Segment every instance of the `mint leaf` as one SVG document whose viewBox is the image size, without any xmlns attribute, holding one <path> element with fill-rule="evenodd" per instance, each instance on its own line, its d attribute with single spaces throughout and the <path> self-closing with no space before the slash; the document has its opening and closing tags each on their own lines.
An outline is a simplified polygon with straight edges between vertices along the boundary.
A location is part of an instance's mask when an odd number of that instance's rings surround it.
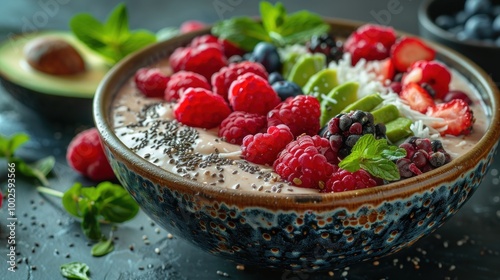
<svg viewBox="0 0 500 280">
<path fill-rule="evenodd" d="M 281 26 L 285 20 L 286 16 L 286 12 L 285 8 L 282 3 L 279 2 L 274 6 L 269 2 L 264 1 L 260 3 L 260 14 L 262 19 L 262 23 L 265 29 L 269 33 L 278 30 L 279 26 Z"/>
<path fill-rule="evenodd" d="M 251 51 L 259 42 L 263 41 L 270 42 L 271 38 L 262 25 L 258 23 L 253 19 L 249 17 L 237 17 L 231 19 L 218 22 L 212 27 L 211 31 L 214 35 L 223 39 L 226 39 L 234 43 L 239 47 L 247 51 Z"/>
<path fill-rule="evenodd" d="M 386 159 L 380 159 L 374 160 L 367 161 L 361 164 L 361 168 L 367 171 L 374 176 L 390 181 L 395 181 L 400 179 L 400 175 L 397 167 L 394 162 Z"/>
<path fill-rule="evenodd" d="M 60 266 L 60 271 L 62 275 L 63 276 L 68 279 L 70 279 L 91 280 L 88 276 L 89 270 L 90 270 L 88 265 L 84 263 L 78 262 L 70 262 L 72 263 L 67 263 Z"/>
<path fill-rule="evenodd" d="M 288 15 L 283 5 L 279 2 L 274 6 L 268 2 L 261 2 L 260 7 L 260 11 L 262 23 L 258 23 L 254 19 L 247 17 L 237 17 L 217 22 L 212 29 L 212 33 L 217 36 L 230 41 L 250 52 L 259 41 L 271 42 L 279 47 L 289 44 L 302 43 L 308 40 L 314 35 L 318 35 L 327 33 L 330 27 L 323 21 L 321 17 L 307 11 L 301 11 Z"/>
<path fill-rule="evenodd" d="M 69 24 L 72 31 L 76 38 L 78 39 L 90 48 L 98 52 L 99 49 L 106 47 L 107 43 L 106 43 L 104 26 L 96 19 L 92 15 L 88 14 L 78 14 L 71 19 Z"/>
<path fill-rule="evenodd" d="M 339 167 L 350 172 L 355 172 L 360 169 L 364 169 L 374 176 L 386 180 L 391 181 L 400 179 L 399 171 L 394 161 L 407 155 L 404 149 L 389 144 L 386 139 L 377 139 L 371 134 L 365 134 L 359 139 L 353 147 L 350 154 L 339 163 Z"/>
<path fill-rule="evenodd" d="M 62 198 L 62 204 L 66 211 L 72 215 L 76 217 L 82 217 L 82 215 L 79 210 L 80 193 L 81 191 L 82 185 L 79 183 L 75 183 L 72 187 L 65 192 Z"/>
<path fill-rule="evenodd" d="M 36 178 L 41 182 L 43 186 L 48 186 L 49 184 L 46 176 L 50 173 L 55 165 L 55 158 L 51 156 L 44 158 L 33 163 L 29 164 L 18 158 L 14 158 L 12 161 L 16 163 L 17 169 L 20 173 L 27 177 Z"/>
<path fill-rule="evenodd" d="M 74 16 L 70 21 L 70 26 L 72 31 L 77 38 L 95 52 L 99 54 L 111 64 L 114 64 L 128 55 L 152 43 L 156 42 L 156 37 L 153 33 L 144 30 L 134 31 L 129 30 L 127 10 L 124 4 L 119 4 L 110 14 L 106 22 L 102 23 L 89 14 L 79 14 Z"/>
<path fill-rule="evenodd" d="M 126 56 L 151 44 L 157 41 L 156 36 L 148 31 L 139 30 L 131 34 L 123 41 L 121 46 L 121 50 L 120 50 L 123 55 Z"/>
<path fill-rule="evenodd" d="M 129 34 L 128 16 L 127 11 L 125 6 L 122 2 L 113 10 L 109 16 L 104 26 L 106 35 L 107 33 L 109 37 L 114 38 L 118 41 L 121 41 L 126 38 Z"/>
<path fill-rule="evenodd" d="M 0 157 L 4 157 L 9 161 L 11 161 L 14 154 L 17 149 L 28 141 L 29 141 L 29 137 L 27 134 L 23 133 L 18 133 L 8 137 L 0 134 Z"/>
<path fill-rule="evenodd" d="M 114 243 L 112 239 L 110 238 L 111 239 L 103 240 L 102 240 L 94 245 L 91 249 L 91 254 L 96 257 L 100 257 L 106 255 L 114 250 Z"/>
<path fill-rule="evenodd" d="M 331 27 L 319 16 L 306 11 L 299 11 L 287 17 L 283 24 L 279 28 L 277 31 L 283 38 L 286 44 L 302 43 L 306 41 L 310 38 L 315 35 L 319 35 L 327 33 Z"/>
</svg>

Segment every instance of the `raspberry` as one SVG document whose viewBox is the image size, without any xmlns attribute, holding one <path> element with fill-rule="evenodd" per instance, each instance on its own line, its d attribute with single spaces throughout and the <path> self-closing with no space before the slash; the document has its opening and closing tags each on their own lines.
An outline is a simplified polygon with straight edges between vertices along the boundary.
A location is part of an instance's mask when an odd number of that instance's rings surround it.
<svg viewBox="0 0 500 280">
<path fill-rule="evenodd" d="M 211 87 L 206 78 L 194 72 L 184 71 L 180 71 L 175 73 L 171 76 L 164 93 L 164 99 L 168 101 L 174 101 L 178 100 L 181 96 L 183 91 L 189 87 L 198 88 L 204 88 L 210 91 Z"/>
<path fill-rule="evenodd" d="M 254 163 L 272 165 L 276 159 L 278 154 L 284 149 L 287 144 L 293 141 L 294 137 L 289 128 L 285 125 L 279 125 L 277 126 L 272 126 L 267 129 L 267 133 L 258 133 L 254 135 L 248 135 L 243 139 L 242 148 L 242 156 L 247 160 Z"/>
<path fill-rule="evenodd" d="M 279 97 L 269 84 L 267 80 L 253 73 L 247 73 L 238 77 L 231 85 L 229 89 L 228 100 L 234 111 L 242 111 L 264 115 L 265 115 L 272 109 L 281 102 Z"/>
<path fill-rule="evenodd" d="M 162 98 L 167 84 L 170 78 L 161 72 L 160 68 L 142 68 L 137 70 L 134 76 L 134 80 L 137 88 L 147 97 L 155 97 Z"/>
<path fill-rule="evenodd" d="M 366 24 L 359 28 L 348 37 L 344 45 L 344 51 L 351 53 L 352 57 L 352 64 L 355 66 L 360 59 L 364 59 L 368 61 L 375 60 L 382 60 L 389 57 L 391 47 L 396 40 L 396 32 L 391 28 L 370 24 Z"/>
<path fill-rule="evenodd" d="M 318 134 L 320 127 L 320 117 L 321 113 L 319 101 L 315 97 L 306 95 L 299 95 L 295 97 L 290 98 L 283 102 L 270 111 L 267 115 L 268 126 L 275 126 L 279 124 L 284 124 L 289 127 L 295 137 L 296 137 L 304 133 L 311 136 Z"/>
<path fill-rule="evenodd" d="M 427 138 L 410 137 L 398 146 L 406 150 L 406 157 L 397 160 L 396 164 L 399 170 L 400 176 L 403 179 L 412 177 L 429 171 L 439 167 L 451 161 L 451 157 L 443 147 L 441 141 L 437 140 L 431 140 Z"/>
<path fill-rule="evenodd" d="M 350 172 L 344 169 L 338 168 L 331 176 L 328 180 L 325 187 L 321 192 L 340 192 L 367 188 L 374 187 L 382 183 L 366 171 L 362 169 L 354 172 Z"/>
<path fill-rule="evenodd" d="M 200 30 L 208 26 L 204 23 L 200 21 L 194 20 L 187 20 L 181 24 L 179 29 L 181 33 L 186 33 L 195 31 Z"/>
<path fill-rule="evenodd" d="M 248 135 L 253 135 L 262 131 L 267 127 L 266 122 L 266 117 L 261 115 L 239 111 L 233 111 L 227 118 L 223 120 L 220 126 L 218 133 L 219 137 L 223 137 L 225 141 L 229 143 L 241 145 L 244 137 Z"/>
<path fill-rule="evenodd" d="M 214 35 L 206 34 L 207 35 L 203 35 L 196 37 L 191 41 L 190 46 L 197 46 L 202 44 L 211 43 L 215 43 L 219 45 L 222 51 L 223 51 L 226 58 L 229 58 L 234 55 L 243 55 L 244 51 L 229 41 L 224 39 L 218 38 Z"/>
<path fill-rule="evenodd" d="M 227 60 L 218 44 L 214 43 L 201 44 L 202 45 L 177 48 L 171 55 L 169 59 L 170 65 L 175 73 L 182 70 L 195 72 L 200 74 L 210 81 L 212 74 L 216 73 L 223 67 L 227 65 Z"/>
<path fill-rule="evenodd" d="M 298 137 L 295 141 L 290 142 L 279 155 L 273 165 L 275 172 L 285 180 L 299 187 L 322 189 L 325 187 L 326 182 L 336 167 L 329 162 L 333 159 L 334 154 L 330 147 L 328 140 L 317 135 L 313 136 L 303 135 Z"/>
<path fill-rule="evenodd" d="M 174 112 L 175 118 L 180 122 L 188 126 L 204 128 L 213 128 L 219 125 L 231 112 L 231 111 L 226 101 L 221 97 L 208 90 L 201 88 L 187 88 L 179 101 L 176 105 Z"/>
<path fill-rule="evenodd" d="M 264 67 L 259 63 L 247 61 L 242 61 L 244 62 L 230 64 L 228 67 L 224 67 L 212 76 L 211 81 L 213 88 L 214 93 L 218 94 L 222 96 L 227 100 L 228 98 L 228 91 L 231 84 L 238 77 L 246 73 L 253 73 L 266 79 L 268 78 L 268 74 Z"/>
<path fill-rule="evenodd" d="M 98 132 L 96 128 L 91 128 L 81 132 L 75 136 L 69 144 L 67 149 L 66 158 L 69 165 L 76 171 L 94 181 L 98 181 L 111 180 L 116 178 L 110 165 L 105 155 L 101 141 Z"/>
<path fill-rule="evenodd" d="M 366 134 L 373 134 L 377 139 L 386 138 L 385 131 L 385 125 L 381 123 L 377 124 L 374 124 L 373 114 L 359 110 L 348 112 L 339 114 L 330 120 L 327 125 L 327 129 L 322 134 L 322 136 L 328 139 L 332 149 L 337 155 L 339 159 L 343 159 L 352 152 L 350 151 L 360 137 Z"/>
</svg>

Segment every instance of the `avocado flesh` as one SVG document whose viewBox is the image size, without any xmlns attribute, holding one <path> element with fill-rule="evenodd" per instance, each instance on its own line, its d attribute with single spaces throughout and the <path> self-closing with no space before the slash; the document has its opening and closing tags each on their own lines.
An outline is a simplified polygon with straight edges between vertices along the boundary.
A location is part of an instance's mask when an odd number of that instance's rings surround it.
<svg viewBox="0 0 500 280">
<path fill-rule="evenodd" d="M 74 37 L 71 33 L 62 31 L 47 31 L 17 36 L 6 41 L 0 45 L 0 76 L 9 82 L 26 89 L 50 95 L 69 97 L 88 98 L 92 98 L 99 84 L 110 68 L 103 59 L 94 53 Z M 61 76 L 51 75 L 44 73 L 32 68 L 25 59 L 24 50 L 26 44 L 30 41 L 41 36 L 52 36 L 64 39 L 76 48 L 82 56 L 86 64 L 86 71 L 81 74 Z"/>
</svg>

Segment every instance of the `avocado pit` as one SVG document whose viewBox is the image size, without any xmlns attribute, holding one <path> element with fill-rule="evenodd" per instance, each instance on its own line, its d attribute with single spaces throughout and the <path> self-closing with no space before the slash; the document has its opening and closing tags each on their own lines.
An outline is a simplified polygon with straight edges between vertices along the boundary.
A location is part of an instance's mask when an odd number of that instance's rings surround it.
<svg viewBox="0 0 500 280">
<path fill-rule="evenodd" d="M 27 44 L 24 51 L 28 64 L 33 68 L 44 73 L 52 75 L 75 75 L 86 71 L 85 62 L 81 54 L 69 43 L 63 39 L 54 37 L 45 36 L 45 37 L 36 38 Z"/>
</svg>

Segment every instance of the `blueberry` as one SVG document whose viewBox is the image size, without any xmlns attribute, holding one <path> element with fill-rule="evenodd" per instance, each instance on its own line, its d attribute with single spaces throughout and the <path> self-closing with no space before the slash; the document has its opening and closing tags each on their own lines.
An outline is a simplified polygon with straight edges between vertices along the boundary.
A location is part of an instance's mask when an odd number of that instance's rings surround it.
<svg viewBox="0 0 500 280">
<path fill-rule="evenodd" d="M 464 26 L 462 25 L 458 25 L 448 30 L 450 32 L 456 35 L 464 31 Z"/>
<path fill-rule="evenodd" d="M 492 24 L 492 28 L 495 33 L 495 34 L 499 35 L 500 33 L 500 15 L 498 16 L 494 19 Z"/>
<path fill-rule="evenodd" d="M 275 83 L 280 81 L 284 81 L 285 80 L 282 75 L 278 72 L 273 72 L 269 74 L 268 79 L 269 84 L 273 85 Z"/>
<path fill-rule="evenodd" d="M 279 81 L 272 84 L 272 87 L 281 99 L 282 101 L 290 97 L 292 97 L 303 94 L 302 90 L 299 85 L 293 82 L 284 80 L 285 81 Z"/>
<path fill-rule="evenodd" d="M 464 7 L 464 11 L 470 15 L 472 15 L 484 13 L 489 13 L 492 8 L 492 5 L 489 0 L 466 0 L 465 3 Z"/>
<path fill-rule="evenodd" d="M 457 12 L 455 15 L 455 20 L 456 24 L 463 25 L 469 19 L 471 15 L 462 10 L 462 11 Z"/>
<path fill-rule="evenodd" d="M 456 22 L 455 18 L 449 15 L 441 15 L 437 17 L 435 21 L 436 25 L 445 30 L 448 30 L 456 26 Z"/>
<path fill-rule="evenodd" d="M 492 20 L 488 15 L 484 14 L 477 14 L 468 19 L 465 24 L 464 28 L 464 32 L 468 34 L 468 35 L 472 37 L 476 37 L 480 39 L 488 39 L 492 38 L 494 34 L 492 26 Z"/>
<path fill-rule="evenodd" d="M 259 62 L 264 66 L 268 73 L 280 71 L 282 66 L 279 54 L 277 48 L 273 44 L 266 42 L 259 42 L 255 47 L 250 58 L 250 61 Z"/>
<path fill-rule="evenodd" d="M 490 13 L 493 17 L 496 17 L 500 15 L 500 5 L 495 5 L 492 9 Z"/>
</svg>

